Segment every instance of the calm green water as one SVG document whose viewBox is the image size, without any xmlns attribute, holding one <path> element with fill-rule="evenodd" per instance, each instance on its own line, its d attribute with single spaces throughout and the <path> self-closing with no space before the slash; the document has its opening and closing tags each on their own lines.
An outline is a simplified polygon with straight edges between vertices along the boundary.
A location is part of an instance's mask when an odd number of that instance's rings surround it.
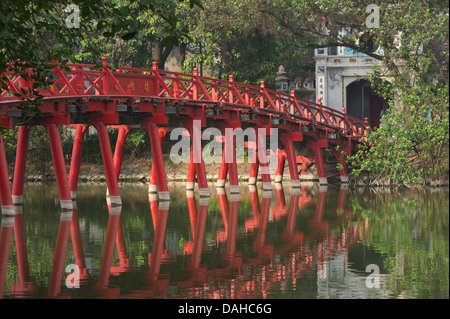
<svg viewBox="0 0 450 319">
<path fill-rule="evenodd" d="M 147 193 L 147 185 L 121 184 L 122 207 L 108 207 L 105 197 L 106 185 L 79 185 L 75 211 L 61 213 L 56 185 L 26 185 L 22 213 L 12 218 L 2 217 L 0 237 L 0 297 L 6 298 L 216 298 L 449 298 L 449 189 L 431 190 L 410 189 L 397 191 L 365 189 L 344 189 L 330 185 L 326 189 L 311 183 L 294 192 L 287 183 L 284 188 L 266 192 L 243 185 L 238 196 L 218 192 L 211 184 L 209 200 L 199 199 L 198 194 L 187 193 L 182 183 L 170 185 L 171 201 L 160 203 Z M 78 267 L 79 282 L 70 280 L 78 276 L 72 272 Z"/>
</svg>

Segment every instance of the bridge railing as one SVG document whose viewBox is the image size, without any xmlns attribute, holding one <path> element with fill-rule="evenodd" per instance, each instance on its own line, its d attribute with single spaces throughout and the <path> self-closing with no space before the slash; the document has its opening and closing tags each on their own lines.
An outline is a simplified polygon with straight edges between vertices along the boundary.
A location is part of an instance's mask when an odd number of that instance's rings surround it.
<svg viewBox="0 0 450 319">
<path fill-rule="evenodd" d="M 104 57 L 102 66 L 99 70 L 95 64 L 66 64 L 66 68 L 61 68 L 55 62 L 55 68 L 51 71 L 55 76 L 52 86 L 45 88 L 35 88 L 44 98 L 78 96 L 104 95 L 109 96 L 131 96 L 168 98 L 198 101 L 220 102 L 227 106 L 247 107 L 255 110 L 262 109 L 280 116 L 288 117 L 333 129 L 340 130 L 342 135 L 356 135 L 363 136 L 368 126 L 365 122 L 333 109 L 314 102 L 295 97 L 294 92 L 290 94 L 265 88 L 264 81 L 258 86 L 235 82 L 231 74 L 228 80 L 199 76 L 196 68 L 193 74 L 186 74 L 162 70 L 158 70 L 154 62 L 152 69 L 121 67 L 114 71 L 110 69 L 107 61 Z M 17 100 L 33 98 L 32 94 L 33 82 L 22 78 L 10 70 L 1 75 L 0 103 Z M 26 70 L 31 74 L 34 70 Z"/>
</svg>

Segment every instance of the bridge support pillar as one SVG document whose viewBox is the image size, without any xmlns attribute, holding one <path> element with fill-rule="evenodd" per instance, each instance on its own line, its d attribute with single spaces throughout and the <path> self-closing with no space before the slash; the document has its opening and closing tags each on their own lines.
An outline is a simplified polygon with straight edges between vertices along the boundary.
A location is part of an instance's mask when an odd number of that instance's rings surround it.
<svg viewBox="0 0 450 319">
<path fill-rule="evenodd" d="M 226 138 L 225 147 L 225 161 L 228 165 L 229 176 L 230 190 L 231 193 L 239 193 L 239 187 L 238 176 L 236 156 L 236 137 L 233 133 L 233 127 L 226 127 L 225 132 L 230 129 L 231 133 L 225 134 L 225 140 Z"/>
<path fill-rule="evenodd" d="M 74 141 L 73 145 L 71 161 L 69 175 L 69 187 L 72 200 L 76 200 L 78 182 L 81 163 L 82 152 L 83 148 L 84 138 L 88 125 L 83 124 L 76 125 Z"/>
<path fill-rule="evenodd" d="M 14 174 L 12 192 L 12 199 L 14 204 L 22 204 L 24 183 L 25 181 L 25 175 L 27 154 L 29 135 L 31 127 L 29 126 L 20 126 L 19 129 L 17 145 L 16 153 L 16 157 L 14 169 Z"/>
<path fill-rule="evenodd" d="M 201 124 L 201 119 L 188 119 L 183 121 L 184 125 L 190 134 L 191 138 L 191 151 L 192 159 L 189 166 L 188 177 L 190 178 L 189 183 L 195 183 L 195 175 L 197 178 L 198 187 L 200 196 L 210 196 L 207 182 L 206 173 L 203 157 L 202 151 L 201 138 L 201 127 L 196 124 Z M 194 188 L 194 184 L 189 184 L 190 187 Z"/>
<path fill-rule="evenodd" d="M 287 156 L 290 174 L 292 187 L 301 187 L 298 172 L 295 150 L 295 148 L 293 142 L 289 137 L 288 135 L 284 134 L 281 138 L 285 148 Z"/>
<path fill-rule="evenodd" d="M 187 180 L 186 185 L 186 189 L 189 190 L 193 190 L 195 187 L 195 179 L 196 175 L 195 164 L 193 158 L 193 148 L 191 143 L 190 156 L 190 160 L 188 170 Z"/>
<path fill-rule="evenodd" d="M 255 146 L 252 157 L 251 161 L 251 165 L 249 177 L 248 182 L 249 185 L 256 185 L 257 181 L 258 172 L 259 168 L 258 149 L 256 142 L 255 140 Z"/>
<path fill-rule="evenodd" d="M 320 139 L 318 140 L 309 140 L 307 143 L 308 147 L 312 150 L 315 156 L 316 164 L 317 169 L 319 178 L 319 183 L 322 185 L 327 185 L 328 183 L 326 174 L 324 161 L 323 159 L 322 148 L 324 148 L 328 147 L 328 140 L 326 139 Z"/>
<path fill-rule="evenodd" d="M 225 186 L 228 172 L 228 165 L 225 160 L 225 148 L 223 147 L 221 164 L 219 170 L 216 186 L 219 187 L 223 187 Z M 224 135 L 222 138 L 225 147 L 225 139 Z"/>
<path fill-rule="evenodd" d="M 119 128 L 118 135 L 115 148 L 114 151 L 113 161 L 115 169 L 115 171 L 117 179 L 119 179 L 119 177 L 123 161 L 123 157 L 125 149 L 126 139 L 127 136 L 131 129 L 128 125 L 124 125 Z"/>
<path fill-rule="evenodd" d="M 151 148 L 153 161 L 153 165 L 155 166 L 155 177 L 158 191 L 158 195 L 161 200 L 170 200 L 170 198 L 167 183 L 165 170 L 162 151 L 159 135 L 158 126 L 154 123 L 147 120 L 146 127 L 150 137 Z"/>
<path fill-rule="evenodd" d="M 339 148 L 340 149 L 332 148 L 331 152 L 336 158 L 341 167 L 339 170 L 340 178 L 342 183 L 348 183 L 349 181 L 347 168 L 345 160 L 344 154 L 349 155 L 351 154 L 351 147 L 348 145 L 343 146 L 341 145 L 345 143 L 342 143 Z"/>
<path fill-rule="evenodd" d="M 1 210 L 3 215 L 14 215 L 14 211 L 11 191 L 8 172 L 7 165 L 6 157 L 4 147 L 3 137 L 4 136 L 0 135 L 0 200 Z M 11 229 L 12 231 L 12 226 Z"/>
<path fill-rule="evenodd" d="M 148 192 L 151 193 L 156 193 L 158 190 L 156 176 L 156 172 L 154 163 L 153 161 L 152 165 L 150 177 L 149 182 L 149 187 Z M 164 128 L 158 128 L 158 134 L 161 147 L 161 151 L 163 150 L 164 140 L 167 130 Z"/>
<path fill-rule="evenodd" d="M 58 188 L 61 207 L 63 209 L 73 209 L 72 199 L 71 199 L 68 181 L 66 169 L 64 156 L 60 136 L 60 132 L 58 126 L 55 124 L 46 124 L 45 127 L 48 133 L 50 144 L 52 157 L 55 173 Z"/>
<path fill-rule="evenodd" d="M 284 174 L 285 162 L 286 158 L 286 154 L 284 150 L 278 149 L 278 161 L 277 168 L 274 181 L 276 183 L 282 183 L 283 176 Z"/>
<path fill-rule="evenodd" d="M 257 141 L 258 159 L 260 167 L 262 183 L 263 183 L 263 190 L 272 190 L 271 177 L 270 179 L 269 165 L 267 157 L 266 142 L 267 130 L 271 130 L 268 128 L 262 129 L 258 128 L 257 135 Z"/>
<path fill-rule="evenodd" d="M 267 134 L 266 130 L 271 128 L 258 128 L 254 135 L 255 140 L 253 153 L 251 161 L 251 165 L 250 174 L 248 182 L 251 185 L 256 185 L 259 167 L 261 168 L 261 177 L 264 190 L 271 190 L 272 188 L 269 169 L 266 148 L 266 138 Z M 251 143 L 248 143 L 249 147 L 250 147 Z"/>
<path fill-rule="evenodd" d="M 121 205 L 122 203 L 119 190 L 117 177 L 112 154 L 108 132 L 105 124 L 99 122 L 95 124 L 95 128 L 97 129 L 100 147 L 105 172 L 105 176 L 111 204 Z"/>
</svg>

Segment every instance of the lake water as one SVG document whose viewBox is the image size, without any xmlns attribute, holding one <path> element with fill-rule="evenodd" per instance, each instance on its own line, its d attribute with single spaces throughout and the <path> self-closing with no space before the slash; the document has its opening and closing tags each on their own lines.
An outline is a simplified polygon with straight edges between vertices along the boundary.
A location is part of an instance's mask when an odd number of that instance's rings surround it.
<svg viewBox="0 0 450 319">
<path fill-rule="evenodd" d="M 210 199 L 199 198 L 197 193 L 186 191 L 183 183 L 170 184 L 171 202 L 161 202 L 147 192 L 147 185 L 120 184 L 123 207 L 109 207 L 106 200 L 106 186 L 99 184 L 80 184 L 74 211 L 64 212 L 60 209 L 56 185 L 29 184 L 25 186 L 23 207 L 18 207 L 14 218 L 1 217 L 0 244 L 0 298 L 127 298 L 208 299 L 261 298 L 265 299 L 340 298 L 449 298 L 449 189 L 404 189 L 395 191 L 387 189 L 343 188 L 333 185 L 322 187 L 315 183 L 305 184 L 299 189 L 291 189 L 290 184 L 273 185 L 273 191 L 265 192 L 259 187 L 241 186 L 239 195 L 230 194 L 228 188 L 221 191 L 210 185 Z"/>
</svg>

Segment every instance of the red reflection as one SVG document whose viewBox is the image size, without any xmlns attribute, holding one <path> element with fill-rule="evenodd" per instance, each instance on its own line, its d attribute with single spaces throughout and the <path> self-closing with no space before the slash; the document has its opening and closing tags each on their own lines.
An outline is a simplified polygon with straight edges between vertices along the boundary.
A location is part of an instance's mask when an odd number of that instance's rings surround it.
<svg viewBox="0 0 450 319">
<path fill-rule="evenodd" d="M 276 190 L 276 195 L 278 203 L 278 207 L 276 207 L 272 208 L 272 221 L 279 219 L 287 214 L 288 210 L 285 201 L 284 191 L 281 184 L 276 182 L 275 186 Z"/>
<path fill-rule="evenodd" d="M 108 288 L 110 273 L 111 275 L 111 269 L 114 251 L 117 232 L 120 221 L 120 217 L 122 206 L 112 206 L 108 203 L 109 216 L 108 221 L 105 239 L 103 246 L 103 252 L 97 286 L 94 289 L 94 294 L 105 298 L 117 298 L 119 294 L 120 290 L 118 289 Z"/>
<path fill-rule="evenodd" d="M 9 216 L 3 215 L 0 230 L 0 298 L 4 298 L 4 292 L 7 270 L 11 241 L 13 232 L 14 216 Z"/>
<path fill-rule="evenodd" d="M 164 241 L 166 230 L 167 221 L 170 203 L 169 201 L 162 201 L 158 203 L 157 216 L 156 220 L 154 219 L 155 232 L 154 236 L 152 252 L 148 254 L 149 258 L 149 264 L 150 268 L 148 273 L 146 274 L 146 278 L 147 282 L 151 285 L 165 297 L 166 292 L 168 284 L 168 279 L 164 279 L 160 278 L 160 268 L 162 259 L 166 258 L 167 252 L 164 247 Z"/>
<path fill-rule="evenodd" d="M 328 221 L 324 220 L 323 221 L 323 217 L 326 200 L 327 191 L 327 187 L 321 186 L 319 190 L 318 198 L 316 206 L 315 216 L 309 223 L 309 236 L 313 239 L 318 239 L 322 235 L 327 233 L 328 227 Z"/>
<path fill-rule="evenodd" d="M 23 205 L 17 205 L 13 207 L 15 211 L 14 224 L 14 238 L 16 247 L 17 255 L 17 259 L 19 275 L 19 282 L 11 284 L 10 292 L 11 296 L 19 297 L 24 296 L 31 295 L 36 289 L 35 285 L 31 281 L 29 265 L 28 260 L 28 255 L 26 245 L 26 238 L 24 221 L 23 212 Z"/>
<path fill-rule="evenodd" d="M 292 189 L 288 204 L 281 187 L 276 190 L 277 209 L 284 207 L 286 213 L 278 215 L 272 222 L 269 218 L 271 211 L 272 191 L 263 191 L 260 204 L 257 189 L 251 186 L 250 191 L 252 214 L 241 226 L 238 217 L 246 211 L 239 212 L 239 195 L 230 195 L 229 201 L 225 192 L 218 191 L 218 199 L 223 219 L 224 228 L 221 235 L 217 235 L 216 249 L 223 254 L 210 264 L 209 257 L 202 260 L 203 254 L 212 248 L 205 245 L 211 238 L 210 233 L 205 233 L 208 217 L 209 198 L 200 198 L 197 205 L 193 192 L 187 192 L 188 210 L 193 240 L 189 243 L 184 242 L 184 255 L 188 262 L 185 266 L 180 266 L 184 272 L 182 281 L 169 283 L 169 277 L 161 272 L 161 267 L 168 254 L 165 245 L 166 228 L 169 211 L 169 203 L 150 196 L 150 205 L 154 231 L 152 250 L 148 255 L 148 271 L 145 276 L 144 286 L 129 293 L 110 285 L 111 275 L 129 271 L 124 235 L 120 225 L 121 206 L 115 207 L 108 206 L 109 215 L 98 281 L 92 292 L 98 298 L 175 298 L 179 297 L 200 298 L 266 298 L 271 292 L 286 289 L 287 285 L 295 288 L 299 278 L 323 268 L 323 263 L 338 254 L 345 254 L 349 247 L 360 239 L 359 231 L 361 227 L 356 224 L 340 229 L 341 224 L 329 223 L 324 212 L 327 192 L 327 188 L 321 188 L 317 196 L 317 204 L 314 217 L 310 220 L 305 220 L 309 226 L 306 234 L 298 230 L 299 219 L 305 219 L 304 214 L 298 215 L 302 198 L 312 198 L 305 190 Z M 3 217 L 0 232 L 0 285 L 2 298 L 5 285 L 6 272 L 13 230 L 15 235 L 20 283 L 11 285 L 11 295 L 32 294 L 34 288 L 30 281 L 30 274 L 25 243 L 25 232 L 22 215 L 16 214 L 15 220 Z M 82 275 L 87 276 L 78 220 L 78 211 L 75 204 L 73 212 L 62 213 L 58 231 L 49 289 L 49 297 L 60 297 L 63 278 L 69 232 L 71 235 L 76 263 L 80 268 Z M 337 207 L 331 211 L 333 221 L 342 220 L 348 217 L 349 210 L 345 208 L 348 189 L 340 189 Z M 112 267 L 115 246 L 117 246 L 120 263 L 118 267 Z M 240 238 L 239 226 L 245 227 L 246 237 Z M 339 231 L 328 233 L 329 228 L 335 225 Z M 282 231 L 281 237 L 272 231 L 276 228 Z"/>
<path fill-rule="evenodd" d="M 55 298 L 60 294 L 62 277 L 65 270 L 65 266 L 64 264 L 66 256 L 67 250 L 68 241 L 70 233 L 71 222 L 73 215 L 73 211 L 72 210 L 68 211 L 62 211 L 60 216 L 60 220 L 55 247 L 55 251 L 52 268 L 52 271 L 50 275 L 49 293 L 49 297 Z"/>
</svg>

